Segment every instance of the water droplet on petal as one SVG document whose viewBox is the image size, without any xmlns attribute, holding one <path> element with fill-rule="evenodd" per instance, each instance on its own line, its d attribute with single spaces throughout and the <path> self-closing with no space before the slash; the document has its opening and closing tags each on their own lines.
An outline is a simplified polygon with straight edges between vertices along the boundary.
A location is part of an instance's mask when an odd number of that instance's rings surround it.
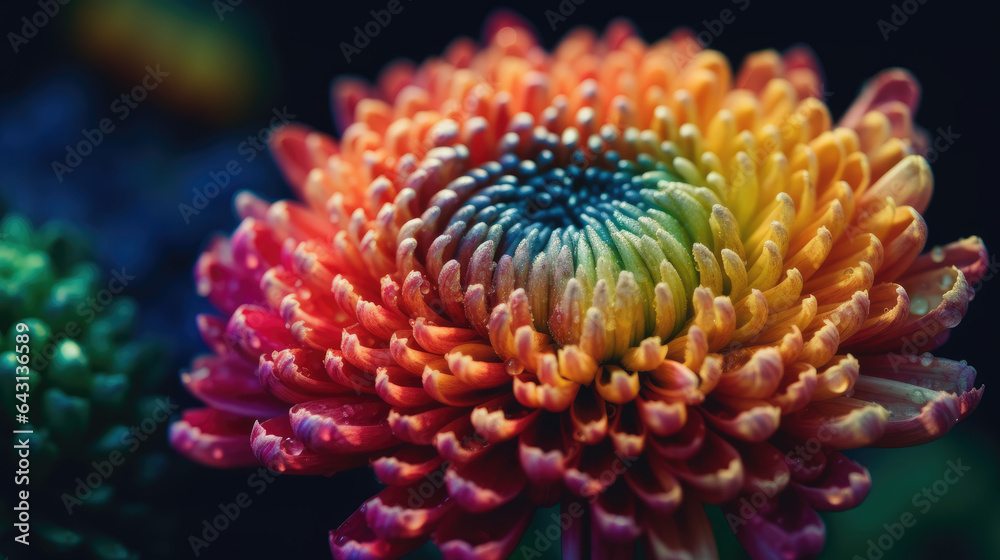
<svg viewBox="0 0 1000 560">
<path fill-rule="evenodd" d="M 923 367 L 928 367 L 932 364 L 933 360 L 932 356 L 926 353 L 921 356 L 920 362 Z"/>
<path fill-rule="evenodd" d="M 942 290 L 946 290 L 950 289 L 954 282 L 954 278 L 949 274 L 945 273 L 942 277 L 938 285 Z"/>
<path fill-rule="evenodd" d="M 910 312 L 915 315 L 923 315 L 927 313 L 929 309 L 929 305 L 926 299 L 920 297 L 916 297 L 911 300 L 910 307 Z"/>
<path fill-rule="evenodd" d="M 940 246 L 935 246 L 931 252 L 931 258 L 933 262 L 938 263 L 943 262 L 945 255 L 944 249 Z"/>
<path fill-rule="evenodd" d="M 509 358 L 504 364 L 504 368 L 507 373 L 512 376 L 518 375 L 522 373 L 524 369 L 520 361 L 514 358 Z"/>
<path fill-rule="evenodd" d="M 303 451 L 304 447 L 303 443 L 289 437 L 285 437 L 279 444 L 281 450 L 288 455 L 298 455 Z"/>
</svg>

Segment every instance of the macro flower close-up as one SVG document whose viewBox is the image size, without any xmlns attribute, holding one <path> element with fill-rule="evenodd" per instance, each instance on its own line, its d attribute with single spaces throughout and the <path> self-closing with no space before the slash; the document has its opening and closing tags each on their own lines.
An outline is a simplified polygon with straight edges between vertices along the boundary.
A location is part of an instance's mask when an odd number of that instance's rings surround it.
<svg viewBox="0 0 1000 560">
<path fill-rule="evenodd" d="M 616 0 L 266 2 L 259 0 L 34 0 L 0 4 L 0 65 L 0 425 L 7 429 L 0 467 L 0 560 L 987 560 L 1000 558 L 1000 411 L 992 396 L 1000 315 L 995 143 L 1000 113 L 993 108 L 991 55 L 1000 51 L 997 5 L 917 0 L 815 3 L 750 0 L 656 3 Z"/>
<path fill-rule="evenodd" d="M 990 265 L 985 245 L 975 236 L 929 247 L 926 214 L 936 187 L 926 155 L 931 139 L 914 120 L 921 91 L 914 74 L 895 67 L 870 78 L 843 114 L 831 114 L 819 59 L 806 47 L 750 52 L 737 65 L 683 28 L 651 43 L 620 19 L 602 31 L 570 29 L 554 48 L 545 49 L 524 20 L 502 11 L 488 21 L 481 41 L 457 38 L 438 57 L 389 65 L 372 81 L 344 77 L 333 84 L 334 136 L 289 123 L 271 134 L 268 145 L 296 198 L 272 203 L 243 191 L 234 200 L 241 222 L 232 235 L 213 238 L 194 267 L 196 289 L 219 313 L 198 315 L 197 327 L 210 353 L 193 358 L 181 384 L 205 406 L 186 410 L 169 428 L 173 448 L 199 464 L 227 468 L 260 465 L 287 475 L 327 475 L 369 466 L 384 487 L 328 534 L 334 559 L 401 558 L 429 541 L 446 558 L 502 559 L 513 554 L 539 508 L 555 508 L 555 538 L 563 558 L 716 558 L 717 537 L 703 506 L 719 506 L 729 528 L 754 559 L 815 557 L 831 539 L 818 512 L 856 508 L 878 482 L 850 454 L 857 447 L 910 447 L 940 438 L 975 409 L 984 393 L 972 363 L 933 353 L 960 323 Z"/>
</svg>

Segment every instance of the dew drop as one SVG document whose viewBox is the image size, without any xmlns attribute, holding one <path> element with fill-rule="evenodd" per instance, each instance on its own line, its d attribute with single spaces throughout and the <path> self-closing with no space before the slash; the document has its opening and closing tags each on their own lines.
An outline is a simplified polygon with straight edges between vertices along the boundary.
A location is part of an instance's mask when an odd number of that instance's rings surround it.
<svg viewBox="0 0 1000 560">
<path fill-rule="evenodd" d="M 288 455 L 298 455 L 303 451 L 304 447 L 303 443 L 286 436 L 279 444 L 281 450 Z"/>
<path fill-rule="evenodd" d="M 850 267 L 849 267 L 844 270 L 844 276 L 847 277 L 853 275 L 854 270 Z"/>
<path fill-rule="evenodd" d="M 950 289 L 954 282 L 954 278 L 949 274 L 945 273 L 942 277 L 938 285 L 942 290 L 946 290 Z"/>
<path fill-rule="evenodd" d="M 504 368 L 507 374 L 513 376 L 521 374 L 524 370 L 523 366 L 520 361 L 515 358 L 509 358 L 504 364 Z"/>
<path fill-rule="evenodd" d="M 929 354 L 925 354 L 921 356 L 920 362 L 923 367 L 928 367 L 932 364 L 933 360 L 931 356 Z"/>
<path fill-rule="evenodd" d="M 921 297 L 917 297 L 911 300 L 910 308 L 910 312 L 915 315 L 923 315 L 927 313 L 929 309 L 929 306 L 927 300 Z"/>
<path fill-rule="evenodd" d="M 933 262 L 938 263 L 943 262 L 945 255 L 944 249 L 940 246 L 935 246 L 931 252 L 931 258 Z"/>
</svg>

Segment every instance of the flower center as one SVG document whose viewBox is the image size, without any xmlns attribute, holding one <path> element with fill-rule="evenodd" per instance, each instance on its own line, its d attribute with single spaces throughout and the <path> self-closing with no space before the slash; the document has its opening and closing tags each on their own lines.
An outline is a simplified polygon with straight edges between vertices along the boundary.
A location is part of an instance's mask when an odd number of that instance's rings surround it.
<svg viewBox="0 0 1000 560">
<path fill-rule="evenodd" d="M 693 291 L 700 284 L 696 257 L 700 246 L 711 252 L 714 240 L 710 218 L 719 198 L 710 190 L 680 182 L 653 148 L 644 148 L 637 135 L 608 128 L 583 140 L 575 128 L 560 135 L 536 132 L 528 142 L 512 140 L 498 159 L 467 171 L 429 201 L 448 218 L 435 244 L 439 247 L 454 245 L 464 272 L 463 286 L 488 277 L 487 295 L 493 305 L 505 303 L 513 292 L 523 287 L 529 301 L 532 324 L 538 332 L 549 334 L 560 345 L 577 344 L 587 335 L 585 321 L 593 308 L 602 316 L 594 319 L 605 332 L 607 359 L 615 358 L 647 337 L 657 335 L 665 342 L 686 323 Z M 489 258 L 476 258 L 473 253 L 485 244 Z"/>
</svg>

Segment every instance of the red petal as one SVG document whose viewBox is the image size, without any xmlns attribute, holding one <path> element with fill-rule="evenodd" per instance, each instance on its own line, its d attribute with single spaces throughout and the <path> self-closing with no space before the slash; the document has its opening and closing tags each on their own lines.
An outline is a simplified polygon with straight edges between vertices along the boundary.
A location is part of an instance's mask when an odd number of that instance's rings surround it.
<svg viewBox="0 0 1000 560">
<path fill-rule="evenodd" d="M 296 438 L 314 450 L 335 453 L 363 453 L 387 448 L 400 443 L 392 434 L 387 417 L 391 406 L 381 400 L 365 397 L 351 396 L 316 400 L 296 405 L 291 408 L 289 414 L 291 426 Z"/>
<path fill-rule="evenodd" d="M 711 430 L 707 430 L 703 445 L 695 455 L 686 461 L 666 461 L 662 464 L 679 479 L 691 487 L 695 496 L 702 501 L 717 504 L 733 499 L 744 484 L 744 468 L 739 454 L 735 448 Z M 659 463 L 654 461 L 653 468 L 657 468 Z"/>
<path fill-rule="evenodd" d="M 518 452 L 521 467 L 530 479 L 537 484 L 550 484 L 562 478 L 567 468 L 575 459 L 580 447 L 568 434 L 568 422 L 560 415 L 545 412 L 518 438 Z"/>
<path fill-rule="evenodd" d="M 424 389 L 420 378 L 399 367 L 384 367 L 378 369 L 375 381 L 375 389 L 380 398 L 393 406 L 408 407 L 422 406 L 435 402 L 433 398 Z"/>
<path fill-rule="evenodd" d="M 376 475 L 383 484 L 394 486 L 408 485 L 427 476 L 442 463 L 443 459 L 433 447 L 408 444 L 398 449 L 390 451 L 386 454 L 372 459 L 371 463 Z"/>
<path fill-rule="evenodd" d="M 858 506 L 867 495 L 871 487 L 871 477 L 868 470 L 840 453 L 834 452 L 828 456 L 826 467 L 821 478 L 806 484 L 794 483 L 795 488 L 809 503 L 814 508 L 823 511 L 841 511 L 851 509 Z"/>
<path fill-rule="evenodd" d="M 329 533 L 329 542 L 332 555 L 337 560 L 372 560 L 397 559 L 413 551 L 427 539 L 421 538 L 405 540 L 387 541 L 377 536 L 368 525 L 366 517 L 367 506 L 363 506 L 353 514 L 336 530 Z"/>
<path fill-rule="evenodd" d="M 248 435 L 253 425 L 253 419 L 235 415 L 209 408 L 184 410 L 181 420 L 174 422 L 170 427 L 169 439 L 173 447 L 188 458 L 203 465 L 220 468 L 242 467 L 256 465 L 257 461 L 250 449 Z"/>
<path fill-rule="evenodd" d="M 467 463 L 451 465 L 447 470 L 445 478 L 449 493 L 462 508 L 470 512 L 482 512 L 495 509 L 517 497 L 525 487 L 526 481 L 523 471 L 519 468 L 515 444 L 511 442 L 495 446 Z"/>
<path fill-rule="evenodd" d="M 444 406 L 440 407 L 432 405 L 412 408 L 394 407 L 390 412 L 388 418 L 393 434 L 401 440 L 420 445 L 430 445 L 434 440 L 436 433 L 447 424 L 463 415 L 468 415 L 470 409 Z"/>
<path fill-rule="evenodd" d="M 889 414 L 883 407 L 873 403 L 845 397 L 837 397 L 827 400 L 814 402 L 805 408 L 784 418 L 782 424 L 782 431 L 804 440 L 816 440 L 824 447 L 839 449 L 848 449 L 866 446 L 878 440 L 885 432 Z"/>
<path fill-rule="evenodd" d="M 793 491 L 787 491 L 758 508 L 754 506 L 747 511 L 738 507 L 736 502 L 725 504 L 723 508 L 726 518 L 741 544 L 753 558 L 772 558 L 795 559 L 811 558 L 819 554 L 825 543 L 825 527 L 821 519 L 805 500 Z"/>
<path fill-rule="evenodd" d="M 453 504 L 444 488 L 442 473 L 439 485 L 430 480 L 418 481 L 407 487 L 388 487 L 366 503 L 366 519 L 369 527 L 380 538 L 391 541 L 429 536 L 440 520 Z"/>
<path fill-rule="evenodd" d="M 368 463 L 368 456 L 364 455 L 319 453 L 309 448 L 303 443 L 295 439 L 288 416 L 282 415 L 262 423 L 258 422 L 254 424 L 251 436 L 251 444 L 253 453 L 262 464 L 272 470 L 285 473 L 304 475 L 331 475 L 341 471 L 351 469 Z"/>
<path fill-rule="evenodd" d="M 238 415 L 259 418 L 268 418 L 287 411 L 287 405 L 266 392 L 255 374 L 253 365 L 232 353 L 221 356 L 215 355 L 200 356 L 193 361 L 190 371 L 181 373 L 181 380 L 186 389 L 194 396 L 215 408 Z"/>
<path fill-rule="evenodd" d="M 700 502 L 695 499 L 688 498 L 683 501 L 681 508 L 676 514 L 669 516 L 649 516 L 645 523 L 644 550 L 647 558 L 655 558 L 661 560 L 718 560 L 718 552 L 711 525 Z"/>
<path fill-rule="evenodd" d="M 504 506 L 482 514 L 471 514 L 455 508 L 443 519 L 432 537 L 434 542 L 440 549 L 445 560 L 504 560 L 513 552 L 527 528 L 533 514 L 534 508 L 527 499 L 518 499 Z"/>
</svg>

